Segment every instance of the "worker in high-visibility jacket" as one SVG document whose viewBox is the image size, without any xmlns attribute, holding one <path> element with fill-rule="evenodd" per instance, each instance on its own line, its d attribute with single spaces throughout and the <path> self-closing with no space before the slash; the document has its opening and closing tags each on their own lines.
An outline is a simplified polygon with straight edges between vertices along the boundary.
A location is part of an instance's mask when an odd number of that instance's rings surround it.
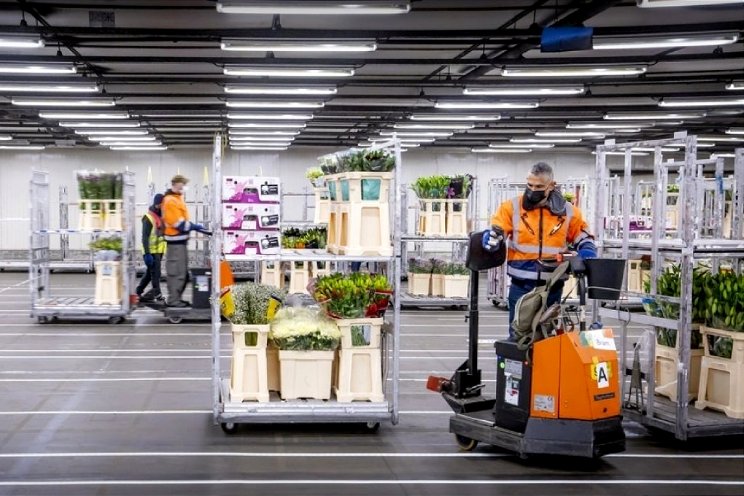
<svg viewBox="0 0 744 496">
<path fill-rule="evenodd" d="M 507 242 L 507 273 L 511 278 L 511 285 L 508 296 L 510 338 L 514 340 L 514 332 L 511 326 L 514 319 L 514 310 L 518 300 L 537 286 L 545 284 L 546 277 L 554 268 L 540 261 L 553 258 L 572 249 L 582 258 L 595 258 L 597 253 L 593 238 L 579 208 L 566 201 L 556 187 L 552 169 L 547 163 L 539 162 L 532 167 L 527 178 L 527 184 L 524 194 L 502 203 L 491 218 L 491 229 L 484 232 L 482 243 L 485 249 L 493 252 L 501 248 L 501 243 Z M 562 281 L 552 287 L 547 302 L 548 306 L 560 302 L 564 284 Z"/>
<path fill-rule="evenodd" d="M 162 207 L 164 226 L 164 238 L 166 242 L 166 262 L 168 294 L 166 305 L 172 307 L 188 307 L 190 303 L 181 299 L 188 280 L 188 243 L 192 230 L 206 234 L 211 234 L 203 225 L 190 222 L 188 209 L 183 196 L 185 191 L 188 180 L 185 176 L 178 174 L 171 179 L 171 187 L 164 195 Z"/>
<path fill-rule="evenodd" d="M 164 195 L 159 193 L 154 196 L 152 204 L 142 219 L 142 250 L 146 271 L 135 290 L 140 302 L 154 302 L 164 304 L 165 300 L 160 289 L 161 265 L 163 256 L 166 250 L 166 243 L 164 237 L 164 229 L 161 209 Z M 144 291 L 149 283 L 153 287 L 146 294 Z"/>
</svg>

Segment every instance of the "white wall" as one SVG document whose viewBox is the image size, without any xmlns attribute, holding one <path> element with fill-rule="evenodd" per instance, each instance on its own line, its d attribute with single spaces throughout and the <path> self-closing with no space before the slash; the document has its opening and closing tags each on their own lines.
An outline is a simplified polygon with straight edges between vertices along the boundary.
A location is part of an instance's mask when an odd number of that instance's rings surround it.
<svg viewBox="0 0 744 496">
<path fill-rule="evenodd" d="M 104 150 L 46 150 L 42 152 L 0 152 L 0 249 L 26 249 L 28 245 L 28 222 L 20 219 L 28 219 L 29 181 L 32 169 L 50 171 L 51 188 L 50 193 L 52 226 L 58 225 L 58 187 L 64 185 L 68 187 L 70 201 L 77 201 L 78 195 L 74 171 L 82 169 L 97 169 L 107 171 L 119 171 L 127 168 L 137 174 L 137 202 L 147 203 L 148 168 L 158 190 L 166 186 L 173 174 L 182 173 L 191 179 L 191 191 L 186 195 L 193 197 L 195 189 L 204 184 L 205 167 L 211 174 L 211 148 L 195 148 L 160 152 L 116 152 Z M 588 153 L 480 154 L 410 150 L 403 155 L 403 182 L 410 183 L 421 175 L 467 173 L 477 176 L 481 189 L 481 216 L 486 216 L 487 183 L 491 178 L 508 176 L 516 181 L 523 181 L 530 166 L 538 161 L 546 161 L 554 167 L 558 181 L 571 177 L 594 176 L 594 157 Z M 336 150 L 306 147 L 282 152 L 257 153 L 228 151 L 223 160 L 223 174 L 279 176 L 284 192 L 302 192 L 309 184 L 304 175 L 306 168 L 317 165 L 317 157 Z M 302 218 L 302 199 L 297 199 L 294 205 L 285 206 L 285 217 L 295 220 Z M 71 249 L 83 248 L 81 241 L 71 239 Z M 71 212 L 71 227 L 77 224 L 76 214 Z"/>
</svg>

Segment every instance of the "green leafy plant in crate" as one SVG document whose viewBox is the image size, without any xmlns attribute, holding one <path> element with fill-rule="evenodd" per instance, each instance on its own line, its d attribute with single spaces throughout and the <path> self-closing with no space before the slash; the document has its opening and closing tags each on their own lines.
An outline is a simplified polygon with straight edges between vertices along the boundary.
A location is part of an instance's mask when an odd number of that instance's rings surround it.
<svg viewBox="0 0 744 496">
<path fill-rule="evenodd" d="M 277 288 L 251 282 L 245 282 L 234 285 L 231 290 L 234 306 L 234 311 L 229 317 L 230 323 L 238 325 L 265 325 L 271 322 L 286 296 L 286 292 Z M 258 336 L 254 333 L 245 332 L 246 346 L 256 346 Z"/>
<path fill-rule="evenodd" d="M 449 275 L 466 276 L 470 274 L 470 270 L 464 264 L 458 263 L 447 263 L 444 272 L 445 275 Z"/>
<path fill-rule="evenodd" d="M 744 332 L 744 274 L 737 275 L 732 270 L 722 270 L 710 276 L 704 288 L 705 309 L 704 314 L 706 324 L 714 328 L 737 332 Z M 731 358 L 733 347 L 733 339 L 726 337 L 720 337 L 708 336 L 713 341 L 708 343 L 713 354 L 724 358 Z"/>
<path fill-rule="evenodd" d="M 95 251 L 114 251 L 118 253 L 122 253 L 122 244 L 123 242 L 121 237 L 117 236 L 112 236 L 110 237 L 102 237 L 95 240 L 89 243 L 90 248 Z"/>
<path fill-rule="evenodd" d="M 271 324 L 270 338 L 279 349 L 297 351 L 330 351 L 337 348 L 341 337 L 341 333 L 336 323 L 325 317 L 317 311 L 302 307 L 298 308 L 284 308 L 279 310 Z"/>
</svg>

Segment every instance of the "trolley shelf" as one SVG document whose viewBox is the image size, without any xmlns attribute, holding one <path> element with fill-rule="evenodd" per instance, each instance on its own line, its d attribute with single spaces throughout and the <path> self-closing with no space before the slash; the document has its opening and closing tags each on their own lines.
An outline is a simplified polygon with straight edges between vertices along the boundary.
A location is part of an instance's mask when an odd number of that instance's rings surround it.
<svg viewBox="0 0 744 496">
<path fill-rule="evenodd" d="M 452 297 L 443 297 L 423 296 L 411 295 L 407 293 L 403 293 L 401 296 L 401 306 L 434 307 L 448 307 L 452 306 L 467 307 L 469 300 L 468 298 Z"/>
<path fill-rule="evenodd" d="M 712 239 L 696 239 L 691 243 L 695 254 L 726 253 L 744 248 L 744 243 L 740 240 Z M 682 240 L 678 239 L 663 239 L 658 241 L 658 250 L 677 251 L 683 251 L 686 246 Z M 631 249 L 638 249 L 651 250 L 652 246 L 652 240 L 648 239 L 628 239 L 628 247 Z M 607 239 L 603 240 L 603 247 L 616 249 L 622 248 L 623 240 L 617 239 Z"/>
<path fill-rule="evenodd" d="M 401 236 L 401 241 L 408 242 L 468 242 L 470 238 L 463 236 L 425 236 L 417 235 L 405 234 Z"/>
<path fill-rule="evenodd" d="M 125 230 L 109 229 L 104 230 L 102 229 L 85 230 L 75 229 L 42 229 L 40 230 L 34 230 L 33 233 L 36 234 L 121 234 Z"/>
<path fill-rule="evenodd" d="M 56 313 L 61 312 L 65 315 L 88 315 L 92 314 L 99 315 L 114 315 L 127 313 L 122 305 L 99 305 L 94 303 L 94 298 L 90 297 L 49 297 L 39 299 L 34 309 L 37 314 L 45 314 L 49 312 Z"/>
<path fill-rule="evenodd" d="M 314 422 L 373 422 L 391 420 L 392 414 L 389 402 L 365 402 L 339 403 L 334 400 L 297 400 L 283 401 L 276 393 L 272 393 L 269 403 L 247 402 L 240 403 L 227 401 L 222 403 L 223 407 L 217 418 L 218 422 L 282 423 L 301 422 L 305 423 Z M 222 398 L 229 398 L 229 379 L 222 379 L 221 384 L 221 390 Z"/>
<path fill-rule="evenodd" d="M 389 262 L 393 260 L 393 257 L 387 256 L 351 256 L 331 254 L 324 250 L 316 249 L 283 249 L 280 254 L 270 255 L 224 255 L 227 261 L 257 262 L 266 261 L 272 261 L 279 262 L 286 261 L 290 262 L 295 261 L 343 261 L 352 262 L 356 261 L 375 262 Z"/>
<path fill-rule="evenodd" d="M 744 434 L 744 422 L 740 419 L 731 418 L 720 412 L 709 410 L 700 410 L 691 406 L 688 410 L 688 419 L 687 434 L 688 438 L 734 435 Z M 676 428 L 677 404 L 666 398 L 655 396 L 653 416 L 651 417 L 635 409 L 626 407 L 623 412 L 625 417 L 641 424 L 674 433 Z"/>
</svg>

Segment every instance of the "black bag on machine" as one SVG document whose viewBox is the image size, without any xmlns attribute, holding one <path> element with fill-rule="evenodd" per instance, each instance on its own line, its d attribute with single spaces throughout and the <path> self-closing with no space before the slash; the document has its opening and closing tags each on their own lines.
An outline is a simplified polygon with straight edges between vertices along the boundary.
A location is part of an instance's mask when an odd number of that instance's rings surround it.
<svg viewBox="0 0 744 496">
<path fill-rule="evenodd" d="M 485 270 L 500 266 L 505 262 L 507 253 L 506 248 L 506 240 L 502 241 L 498 250 L 494 252 L 486 251 L 482 245 L 482 239 L 485 231 L 480 231 L 471 233 L 470 238 L 466 261 L 466 265 L 470 270 L 477 271 Z"/>
</svg>

